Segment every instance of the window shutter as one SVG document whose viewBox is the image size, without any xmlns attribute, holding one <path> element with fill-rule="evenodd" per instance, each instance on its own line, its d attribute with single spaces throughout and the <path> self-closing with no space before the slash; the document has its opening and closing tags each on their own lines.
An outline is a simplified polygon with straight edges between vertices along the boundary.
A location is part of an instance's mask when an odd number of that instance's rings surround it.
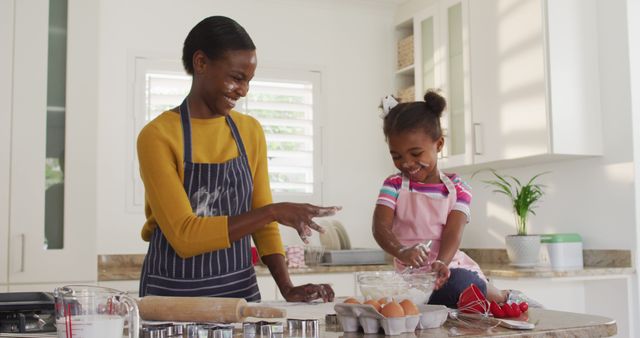
<svg viewBox="0 0 640 338">
<path fill-rule="evenodd" d="M 291 193 L 314 194 L 314 148 L 313 83 L 304 81 L 255 79 L 251 81 L 249 94 L 237 103 L 235 110 L 252 116 L 258 120 L 263 127 L 267 143 L 267 156 L 271 189 L 275 193 Z M 188 93 L 191 83 L 191 77 L 173 72 L 152 71 L 145 74 L 145 123 L 150 121 L 163 112 L 177 106 Z"/>
<path fill-rule="evenodd" d="M 248 95 L 239 104 L 237 109 L 256 118 L 263 127 L 267 143 L 267 153 L 271 188 L 274 193 L 293 193 L 314 194 L 314 130 L 313 107 L 313 84 L 309 82 L 254 79 L 251 83 L 251 88 Z"/>
</svg>

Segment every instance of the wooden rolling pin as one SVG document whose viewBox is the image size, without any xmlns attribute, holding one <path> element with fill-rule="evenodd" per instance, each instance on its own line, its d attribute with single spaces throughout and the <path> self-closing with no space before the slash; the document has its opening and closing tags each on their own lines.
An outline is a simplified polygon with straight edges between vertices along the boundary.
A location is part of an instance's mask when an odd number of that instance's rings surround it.
<svg viewBox="0 0 640 338">
<path fill-rule="evenodd" d="M 138 301 L 140 316 L 143 320 L 167 321 L 206 322 L 229 323 L 243 322 L 246 317 L 269 318 L 282 318 L 286 317 L 286 311 L 281 309 L 261 306 L 249 306 L 245 299 L 238 298 L 194 297 L 145 296 Z"/>
</svg>

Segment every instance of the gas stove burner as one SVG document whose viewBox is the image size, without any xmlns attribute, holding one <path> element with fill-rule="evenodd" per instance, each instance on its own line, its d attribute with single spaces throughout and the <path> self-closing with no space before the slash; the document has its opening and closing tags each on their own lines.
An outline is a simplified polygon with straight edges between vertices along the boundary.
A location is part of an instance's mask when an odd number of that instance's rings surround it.
<svg viewBox="0 0 640 338">
<path fill-rule="evenodd" d="M 30 333 L 55 332 L 55 302 L 53 297 L 50 293 L 40 292 L 16 292 L 14 293 L 0 293 L 0 333 Z"/>
<path fill-rule="evenodd" d="M 53 313 L 49 313 L 9 312 L 0 313 L 0 333 L 25 333 L 48 332 L 56 332 L 55 324 L 55 317 Z"/>
</svg>

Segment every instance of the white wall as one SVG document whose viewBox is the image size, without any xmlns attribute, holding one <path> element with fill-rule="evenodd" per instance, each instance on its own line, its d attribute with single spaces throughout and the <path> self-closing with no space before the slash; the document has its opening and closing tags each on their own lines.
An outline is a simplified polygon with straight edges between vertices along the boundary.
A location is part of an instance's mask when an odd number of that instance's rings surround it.
<svg viewBox="0 0 640 338">
<path fill-rule="evenodd" d="M 133 144 L 127 143 L 131 116 L 130 88 L 127 83 L 129 66 L 134 56 L 159 55 L 180 59 L 183 41 L 189 30 L 204 17 L 211 15 L 225 15 L 233 18 L 246 28 L 257 46 L 259 66 L 282 66 L 305 67 L 322 70 L 323 112 L 326 116 L 325 136 L 323 154 L 325 158 L 323 200 L 325 205 L 342 205 L 345 209 L 337 216 L 347 228 L 354 246 L 371 247 L 375 245 L 370 230 L 370 221 L 379 185 L 390 172 L 391 164 L 383 137 L 377 107 L 380 98 L 392 89 L 392 33 L 393 8 L 381 3 L 366 5 L 356 1 L 264 0 L 221 1 L 193 0 L 183 2 L 143 0 L 135 1 L 112 0 L 101 2 L 100 14 L 99 61 L 100 79 L 98 153 L 98 254 L 143 253 L 148 245 L 139 238 L 144 218 L 142 211 L 128 212 L 125 207 L 126 181 L 132 179 L 129 173 L 131 164 L 126 162 L 126 153 Z M 288 232 L 286 242 L 294 240 Z"/>
<path fill-rule="evenodd" d="M 640 15 L 640 2 L 633 0 L 627 0 L 627 22 L 629 31 L 628 35 L 630 68 L 632 124 L 633 132 L 633 150 L 635 181 L 635 212 L 636 228 L 635 237 L 636 243 L 640 243 L 640 231 L 637 230 L 640 223 L 640 23 L 637 19 Z M 640 281 L 637 272 L 633 278 L 634 283 L 631 303 L 633 306 L 633 318 L 638 318 L 640 311 Z M 633 257 L 636 264 L 640 259 L 640 253 L 637 246 Z M 635 333 L 640 332 L 640 324 L 636 319 L 635 323 Z"/>
</svg>

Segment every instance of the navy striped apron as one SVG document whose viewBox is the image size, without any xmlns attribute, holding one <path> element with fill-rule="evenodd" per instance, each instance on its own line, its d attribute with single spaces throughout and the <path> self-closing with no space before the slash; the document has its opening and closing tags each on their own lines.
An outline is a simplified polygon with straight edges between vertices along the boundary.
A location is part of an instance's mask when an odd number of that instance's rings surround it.
<svg viewBox="0 0 640 338">
<path fill-rule="evenodd" d="M 149 248 L 143 264 L 140 286 L 140 296 L 150 295 L 171 296 L 210 296 L 244 298 L 248 301 L 261 301 L 255 271 L 252 264 L 249 235 L 233 242 L 230 248 L 210 252 L 184 259 L 180 258 L 168 242 L 159 227 L 156 227 L 149 244 Z M 193 212 L 198 216 L 235 216 L 249 211 L 252 204 L 253 181 L 245 149 L 237 128 L 231 117 L 227 115 L 225 119 L 230 128 L 238 149 L 239 156 L 224 163 L 192 163 L 192 142 L 190 116 L 186 98 L 179 108 L 181 117 L 184 147 L 184 188 L 189 198 Z"/>
</svg>

